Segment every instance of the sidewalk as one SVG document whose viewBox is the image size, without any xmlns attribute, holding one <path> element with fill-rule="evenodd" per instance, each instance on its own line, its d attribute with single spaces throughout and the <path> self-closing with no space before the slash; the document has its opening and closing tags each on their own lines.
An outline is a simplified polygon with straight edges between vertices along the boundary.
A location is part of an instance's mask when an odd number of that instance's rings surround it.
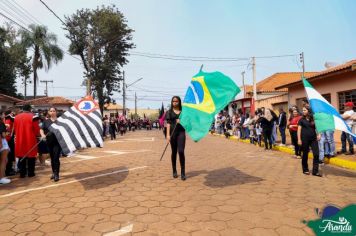
<svg viewBox="0 0 356 236">
<path fill-rule="evenodd" d="M 340 167 L 353 170 L 356 170 L 356 158 L 352 156 L 353 157 L 348 157 L 341 155 L 331 158 L 329 158 L 325 157 L 324 162 L 325 164 L 329 164 L 331 165 Z M 294 153 L 294 149 L 290 147 L 286 146 L 273 146 L 273 150 L 275 150 L 291 154 L 292 156 Z M 248 139 L 244 139 L 246 140 L 239 139 L 235 136 L 230 136 L 228 139 L 235 141 L 237 141 L 250 144 L 250 140 Z M 226 138 L 225 135 L 222 134 L 210 133 L 211 135 Z M 308 158 L 313 158 L 312 154 L 310 151 Z M 264 145 L 262 142 L 262 147 L 264 147 Z"/>
</svg>

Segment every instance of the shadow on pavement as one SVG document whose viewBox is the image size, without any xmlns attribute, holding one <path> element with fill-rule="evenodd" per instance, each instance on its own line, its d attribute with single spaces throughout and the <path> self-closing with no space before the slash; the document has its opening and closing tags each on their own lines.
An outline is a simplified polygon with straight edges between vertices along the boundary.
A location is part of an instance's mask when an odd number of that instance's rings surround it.
<svg viewBox="0 0 356 236">
<path fill-rule="evenodd" d="M 343 177 L 356 178 L 356 172 L 351 170 L 341 169 L 337 167 L 332 166 L 328 166 L 326 165 L 322 167 L 323 174 L 326 176 L 328 175 L 339 176 Z"/>
<path fill-rule="evenodd" d="M 223 168 L 210 171 L 204 170 L 188 172 L 187 174 L 187 178 L 191 178 L 202 174 L 206 174 L 204 184 L 207 186 L 214 188 L 232 186 L 236 185 L 240 185 L 250 183 L 254 183 L 258 182 L 263 181 L 263 179 L 258 177 L 253 176 L 245 173 L 232 167 L 227 167 L 229 168 Z"/>
<path fill-rule="evenodd" d="M 112 168 L 94 172 L 89 172 L 77 173 L 69 175 L 63 176 L 61 178 L 62 181 L 70 181 L 71 178 L 75 178 L 77 180 L 81 180 L 79 183 L 81 183 L 83 187 L 87 190 L 104 188 L 105 187 L 122 182 L 126 179 L 129 173 L 128 168 L 124 166 L 113 168 Z"/>
</svg>

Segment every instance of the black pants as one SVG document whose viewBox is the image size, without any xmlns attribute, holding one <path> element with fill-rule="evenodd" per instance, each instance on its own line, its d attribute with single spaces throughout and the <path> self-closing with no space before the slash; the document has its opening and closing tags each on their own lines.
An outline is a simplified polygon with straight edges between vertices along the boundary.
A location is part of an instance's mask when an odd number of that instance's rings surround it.
<svg viewBox="0 0 356 236">
<path fill-rule="evenodd" d="M 303 172 L 309 171 L 308 164 L 308 156 L 310 148 L 311 147 L 313 154 L 313 168 L 312 173 L 314 174 L 318 173 L 319 161 L 319 150 L 318 141 L 315 139 L 308 139 L 302 138 L 302 153 L 303 151 L 302 160 L 302 168 Z"/>
<path fill-rule="evenodd" d="M 353 137 L 349 134 L 345 132 L 342 132 L 341 138 L 342 146 L 342 152 L 346 153 L 346 141 L 348 142 L 349 146 L 349 152 L 353 154 L 354 152 L 354 150 L 353 145 L 354 145 L 353 141 Z"/>
<path fill-rule="evenodd" d="M 29 178 L 35 176 L 35 166 L 36 158 L 34 157 L 28 157 L 26 158 L 20 158 L 19 162 L 18 163 L 18 167 L 20 170 L 20 177 L 24 178 L 28 173 Z"/>
<path fill-rule="evenodd" d="M 15 151 L 14 146 L 14 139 L 13 137 L 9 140 L 8 144 L 10 149 L 10 152 L 8 154 L 8 160 L 6 165 L 6 169 L 5 171 L 6 175 L 8 175 L 12 172 L 14 171 L 13 166 L 13 164 L 15 160 L 14 151 Z"/>
<path fill-rule="evenodd" d="M 265 149 L 272 149 L 272 130 L 266 129 L 267 130 L 263 130 L 264 141 L 265 145 Z"/>
<path fill-rule="evenodd" d="M 51 144 L 53 145 L 48 145 L 49 152 L 51 160 L 51 165 L 53 174 L 59 174 L 60 168 L 60 158 L 59 160 L 61 153 L 61 148 L 59 144 Z"/>
<path fill-rule="evenodd" d="M 110 126 L 109 131 L 109 132 L 111 136 L 111 140 L 116 139 L 116 130 L 115 126 Z"/>
<path fill-rule="evenodd" d="M 177 172 L 176 167 L 177 152 L 178 152 L 181 169 L 181 174 L 184 175 L 185 175 L 185 156 L 184 152 L 185 146 L 186 137 L 185 135 L 185 131 L 175 131 L 175 132 L 171 138 L 171 142 L 170 140 L 172 152 L 171 158 L 172 164 L 172 168 L 173 172 Z"/>
<path fill-rule="evenodd" d="M 290 131 L 292 144 L 294 145 L 295 153 L 296 156 L 301 156 L 301 148 L 298 144 L 298 142 L 297 131 Z"/>
</svg>

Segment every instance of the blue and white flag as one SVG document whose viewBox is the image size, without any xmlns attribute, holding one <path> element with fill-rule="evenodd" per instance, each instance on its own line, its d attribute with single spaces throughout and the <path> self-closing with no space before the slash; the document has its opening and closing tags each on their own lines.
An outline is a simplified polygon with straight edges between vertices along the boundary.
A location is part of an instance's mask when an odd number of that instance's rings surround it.
<svg viewBox="0 0 356 236">
<path fill-rule="evenodd" d="M 75 104 L 67 111 L 57 119 L 57 122 L 53 123 L 49 128 L 50 132 L 54 133 L 61 147 L 64 154 L 68 154 L 76 150 L 91 147 L 103 147 L 103 140 L 102 135 L 103 131 L 102 120 L 102 116 L 98 104 L 94 101 L 92 97 L 86 97 Z"/>
<path fill-rule="evenodd" d="M 314 114 L 315 123 L 318 133 L 324 132 L 330 130 L 340 130 L 352 135 L 355 140 L 356 136 L 351 130 L 339 113 L 321 94 L 317 92 L 307 80 L 303 78 L 303 82 L 311 108 Z"/>
</svg>

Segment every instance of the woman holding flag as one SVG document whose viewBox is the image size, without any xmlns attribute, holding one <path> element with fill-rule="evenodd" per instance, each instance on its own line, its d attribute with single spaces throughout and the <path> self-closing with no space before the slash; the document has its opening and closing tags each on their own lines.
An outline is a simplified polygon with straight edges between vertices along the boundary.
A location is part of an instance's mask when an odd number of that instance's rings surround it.
<svg viewBox="0 0 356 236">
<path fill-rule="evenodd" d="M 167 129 L 167 135 L 166 137 L 168 142 L 170 142 L 172 151 L 171 158 L 172 163 L 173 177 L 176 178 L 178 177 L 176 166 L 177 153 L 178 151 L 181 170 L 181 178 L 183 181 L 186 180 L 185 171 L 185 156 L 184 152 L 186 139 L 185 130 L 181 124 L 179 118 L 182 108 L 181 100 L 179 96 L 174 96 L 171 101 L 171 105 L 170 110 L 166 113 Z"/>
<path fill-rule="evenodd" d="M 55 182 L 59 181 L 60 161 L 61 148 L 56 137 L 53 133 L 49 131 L 49 128 L 52 124 L 57 122 L 57 112 L 56 108 L 52 107 L 51 107 L 48 112 L 49 114 L 49 118 L 44 121 L 42 126 L 40 130 L 40 133 L 43 141 L 45 139 L 48 146 L 49 151 L 51 160 L 52 173 L 51 180 L 52 178 Z"/>
</svg>

